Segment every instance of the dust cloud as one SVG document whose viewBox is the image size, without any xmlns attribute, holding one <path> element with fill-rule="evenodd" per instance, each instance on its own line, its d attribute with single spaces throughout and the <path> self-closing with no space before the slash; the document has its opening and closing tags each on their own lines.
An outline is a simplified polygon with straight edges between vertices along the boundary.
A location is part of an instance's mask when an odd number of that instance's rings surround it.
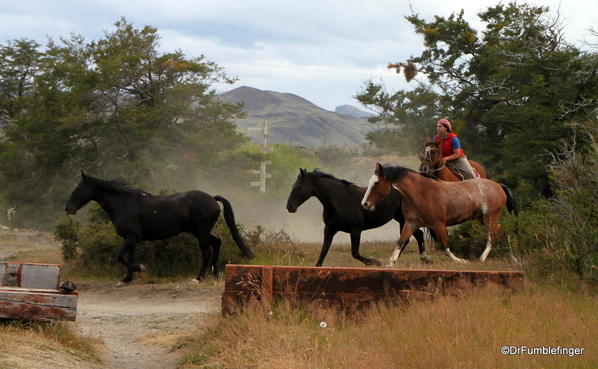
<svg viewBox="0 0 598 369">
<path fill-rule="evenodd" d="M 217 183 L 211 183 L 207 178 L 199 178 L 195 181 L 194 188 L 216 195 L 223 196 L 231 202 L 237 223 L 243 224 L 249 230 L 259 225 L 265 227 L 267 232 L 275 232 L 284 230 L 295 242 L 321 243 L 323 239 L 323 232 L 324 226 L 322 217 L 323 207 L 315 197 L 309 199 L 299 207 L 296 213 L 289 213 L 286 209 L 287 198 L 297 175 L 295 172 L 291 178 L 285 179 L 288 183 L 288 191 L 283 194 L 260 193 L 256 188 L 248 186 L 251 179 L 249 175 L 245 178 L 240 178 L 236 185 Z M 329 173 L 339 178 L 346 179 L 360 186 L 366 186 L 375 166 L 376 162 L 407 166 L 412 168 L 419 164 L 415 158 L 403 158 L 393 155 L 388 155 L 380 157 L 358 157 L 349 167 L 338 171 Z M 362 241 L 382 241 L 397 240 L 400 232 L 399 223 L 392 221 L 382 227 L 362 232 Z M 350 243 L 350 238 L 348 234 L 339 231 L 334 239 L 333 243 Z M 248 184 L 243 189 L 244 182 Z M 310 172 L 314 168 L 307 168 Z"/>
</svg>

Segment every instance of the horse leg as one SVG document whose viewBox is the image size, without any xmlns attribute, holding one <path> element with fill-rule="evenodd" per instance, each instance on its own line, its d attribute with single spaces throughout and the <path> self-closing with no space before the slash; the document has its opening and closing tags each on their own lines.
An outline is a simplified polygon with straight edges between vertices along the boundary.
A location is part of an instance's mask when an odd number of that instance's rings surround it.
<svg viewBox="0 0 598 369">
<path fill-rule="evenodd" d="M 132 254 L 131 254 L 138 240 L 134 238 L 129 237 L 124 239 L 124 243 L 121 249 L 117 255 L 117 260 L 127 268 L 127 273 L 123 279 L 117 283 L 116 287 L 121 287 L 129 284 L 132 280 L 134 271 L 141 270 L 138 265 L 136 269 L 133 264 L 129 263 L 129 260 Z"/>
<path fill-rule="evenodd" d="M 316 264 L 317 267 L 321 267 L 330 247 L 333 238 L 337 231 L 328 226 L 325 226 L 324 231 L 324 238 L 322 247 L 320 255 L 318 260 Z"/>
<path fill-rule="evenodd" d="M 432 258 L 426 254 L 424 239 L 424 234 L 422 230 L 418 228 L 413 234 L 418 244 L 419 251 L 420 257 L 421 262 L 429 264 L 430 263 L 432 263 Z"/>
<path fill-rule="evenodd" d="M 400 237 L 390 258 L 387 267 L 394 267 L 394 265 L 398 259 L 400 255 L 408 243 L 410 238 L 413 233 L 417 228 L 417 226 L 409 222 L 406 222 L 403 227 L 401 231 Z"/>
<path fill-rule="evenodd" d="M 496 215 L 489 215 L 484 218 L 484 222 L 487 229 L 487 233 L 488 237 L 485 249 L 480 257 L 480 262 L 484 263 L 492 248 L 491 242 L 494 235 L 496 235 L 497 228 L 498 214 Z"/>
<path fill-rule="evenodd" d="M 200 282 L 204 278 L 206 270 L 208 266 L 212 260 L 212 252 L 210 244 L 210 239 L 209 234 L 200 233 L 202 234 L 194 234 L 198 241 L 198 243 L 201 249 L 202 255 L 202 261 L 200 269 L 195 279 L 191 280 L 194 282 Z"/>
<path fill-rule="evenodd" d="M 142 264 L 136 264 L 135 261 L 135 245 L 131 247 L 130 247 L 128 255 L 128 261 L 134 271 L 139 272 L 145 272 L 146 270 L 145 266 Z"/>
<path fill-rule="evenodd" d="M 467 260 L 456 257 L 451 251 L 448 245 L 448 232 L 446 226 L 443 224 L 432 228 L 437 236 L 440 243 L 444 249 L 447 256 L 452 260 L 459 263 L 467 263 Z"/>
<path fill-rule="evenodd" d="M 374 258 L 368 258 L 361 256 L 359 252 L 361 229 L 357 229 L 350 232 L 351 242 L 351 248 L 352 256 L 366 265 L 374 265 L 381 266 L 381 262 Z"/>
<path fill-rule="evenodd" d="M 220 249 L 222 243 L 221 239 L 211 234 L 210 235 L 210 244 L 212 248 L 212 257 L 210 265 L 212 266 L 212 269 L 214 276 L 218 278 L 220 276 L 220 272 L 218 268 L 218 260 Z"/>
</svg>

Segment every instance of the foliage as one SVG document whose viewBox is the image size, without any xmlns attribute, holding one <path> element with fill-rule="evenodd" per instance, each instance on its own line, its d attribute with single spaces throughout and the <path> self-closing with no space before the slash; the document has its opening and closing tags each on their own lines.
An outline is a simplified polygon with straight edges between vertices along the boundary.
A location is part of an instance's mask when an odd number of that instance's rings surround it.
<svg viewBox="0 0 598 369">
<path fill-rule="evenodd" d="M 235 132 L 234 118 L 241 116 L 240 106 L 221 103 L 211 85 L 216 82 L 233 82 L 218 65 L 201 57 L 188 59 L 181 51 L 162 53 L 158 51 L 159 39 L 157 29 L 149 26 L 137 29 L 123 18 L 115 23 L 115 29 L 97 41 L 87 42 L 80 36 L 74 35 L 59 42 L 49 41 L 45 48 L 33 41 L 19 40 L 0 46 L 0 120 L 4 127 L 4 137 L 0 144 L 0 178 L 12 185 L 2 188 L 5 201 L 19 208 L 21 225 L 29 225 L 36 220 L 47 224 L 61 208 L 80 169 L 89 171 L 101 177 L 125 177 L 129 181 L 146 187 L 159 178 L 162 186 L 176 188 L 186 184 L 195 173 L 205 171 L 246 140 Z"/>
<path fill-rule="evenodd" d="M 77 256 L 77 246 L 80 240 L 78 236 L 79 232 L 79 224 L 71 218 L 67 216 L 63 216 L 63 218 L 56 225 L 54 231 L 54 236 L 56 240 L 62 240 L 62 255 L 64 260 L 68 262 L 76 258 Z"/>
<path fill-rule="evenodd" d="M 298 245 L 293 242 L 291 238 L 283 229 L 275 232 L 268 232 L 263 226 L 257 225 L 254 230 L 245 232 L 245 236 L 251 245 L 252 249 L 256 253 L 256 257 L 251 263 L 261 265 L 305 265 L 306 261 L 304 252 L 300 251 Z"/>
<path fill-rule="evenodd" d="M 598 187 L 598 122 L 593 121 L 581 127 L 590 138 L 590 152 L 578 152 L 575 145 L 566 146 L 556 155 L 550 167 L 551 177 L 555 184 L 556 196 L 550 201 L 539 202 L 526 213 L 522 214 L 521 220 L 508 230 L 514 234 L 512 247 L 523 255 L 532 255 L 544 261 L 535 263 L 539 266 L 555 264 L 584 278 L 596 280 L 598 277 L 596 273 L 598 266 L 598 249 L 595 244 L 598 237 L 598 195 L 596 191 Z M 553 263 L 546 263 L 549 258 Z M 546 270 L 544 275 L 551 275 Z"/>
<path fill-rule="evenodd" d="M 124 267 L 116 260 L 116 256 L 123 243 L 122 238 L 115 233 L 113 226 L 104 212 L 97 204 L 92 204 L 88 212 L 86 222 L 82 224 L 67 217 L 63 218 L 56 226 L 54 235 L 57 239 L 63 242 L 63 251 L 65 260 L 73 264 L 73 269 L 87 275 L 117 277 L 124 273 Z M 140 242 L 136 247 L 136 261 L 146 265 L 150 274 L 157 277 L 188 276 L 195 276 L 199 270 L 202 258 L 201 253 L 197 240 L 191 234 L 183 233 L 165 240 Z M 223 240 L 219 258 L 219 265 L 222 271 L 226 263 L 238 263 L 244 261 L 238 248 L 234 242 L 224 221 L 221 216 L 214 228 L 213 233 Z M 240 231 L 243 227 L 239 225 Z"/>
<path fill-rule="evenodd" d="M 268 196 L 280 197 L 288 195 L 288 192 L 295 180 L 300 168 L 312 168 L 317 167 L 320 162 L 314 152 L 308 149 L 289 145 L 279 144 L 271 146 L 273 150 L 267 153 L 263 153 L 260 147 L 248 144 L 240 146 L 240 149 L 233 154 L 228 161 L 225 172 L 236 181 L 240 175 L 239 168 L 259 170 L 261 160 L 271 161 L 266 170 L 272 177 L 267 179 L 267 190 Z M 246 189 L 250 181 L 259 181 L 259 175 L 255 174 L 247 175 L 243 172 L 243 176 L 247 179 Z"/>
<path fill-rule="evenodd" d="M 409 62 L 418 66 L 419 74 L 425 76 L 426 82 L 416 77 L 417 86 L 411 91 L 386 92 L 384 86 L 368 81 L 357 98 L 363 103 L 380 114 L 371 120 L 395 124 L 405 136 L 405 141 L 417 143 L 409 149 L 419 151 L 423 138 L 432 134 L 435 120 L 447 116 L 454 124 L 455 131 L 460 135 L 470 159 L 480 161 L 487 166 L 492 177 L 517 184 L 521 183 L 546 197 L 554 194 L 549 179 L 549 153 L 554 152 L 575 133 L 568 123 L 583 121 L 593 117 L 598 106 L 598 54 L 572 46 L 563 40 L 562 27 L 558 18 L 548 18 L 548 8 L 512 2 L 491 7 L 480 13 L 479 17 L 485 28 L 480 31 L 476 30 L 465 20 L 463 11 L 445 17 L 437 16 L 428 21 L 415 14 L 405 17 L 415 27 L 415 32 L 423 37 L 424 51 L 418 56 L 410 58 Z M 407 64 L 398 62 L 390 64 L 390 68 L 404 68 Z M 380 136 L 370 135 L 374 143 Z"/>
<path fill-rule="evenodd" d="M 354 163 L 356 158 L 359 157 L 360 153 L 357 149 L 348 147 L 342 147 L 331 145 L 326 145 L 316 149 L 314 154 L 317 157 L 322 169 L 328 172 L 335 173 L 346 171 Z M 302 168 L 311 168 L 305 166 Z"/>
<path fill-rule="evenodd" d="M 554 158 L 550 168 L 556 196 L 550 200 L 542 199 L 533 202 L 517 216 L 505 214 L 501 217 L 501 231 L 493 244 L 492 256 L 499 257 L 508 255 L 518 260 L 533 279 L 545 281 L 559 281 L 571 274 L 587 280 L 597 280 L 598 250 L 596 243 L 598 236 L 598 168 L 598 123 L 592 122 L 581 127 L 591 139 L 591 151 L 586 153 L 576 152 L 573 146 L 565 146 Z M 485 246 L 486 232 L 479 222 L 470 222 L 459 226 L 451 235 L 449 243 L 456 252 L 471 258 L 478 257 Z"/>
</svg>

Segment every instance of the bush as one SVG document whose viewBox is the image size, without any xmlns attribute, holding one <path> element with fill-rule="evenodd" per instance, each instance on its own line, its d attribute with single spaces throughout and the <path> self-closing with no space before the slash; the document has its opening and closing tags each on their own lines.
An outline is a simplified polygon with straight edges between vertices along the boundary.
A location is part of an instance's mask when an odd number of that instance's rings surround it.
<svg viewBox="0 0 598 369">
<path fill-rule="evenodd" d="M 530 202 L 516 217 L 505 212 L 500 220 L 502 230 L 493 244 L 492 256 L 512 255 L 533 279 L 544 281 L 553 281 L 566 279 L 572 274 L 587 280 L 596 281 L 598 265 L 598 194 L 598 124 L 594 122 L 582 127 L 590 141 L 590 150 L 585 152 L 577 152 L 574 145 L 564 147 L 562 151 L 554 155 L 550 168 L 551 178 L 555 191 L 555 196 L 550 199 L 540 199 Z M 469 258 L 478 257 L 484 248 L 486 240 L 486 230 L 476 221 L 466 223 L 460 226 L 451 234 L 449 242 L 452 248 L 459 254 Z"/>
<path fill-rule="evenodd" d="M 549 278 L 571 272 L 585 279 L 597 280 L 598 250 L 597 244 L 598 236 L 598 156 L 598 122 L 592 122 L 582 128 L 590 141 L 590 152 L 575 152 L 574 145 L 565 148 L 559 153 L 554 155 L 554 160 L 550 167 L 551 178 L 555 186 L 556 196 L 549 200 L 538 200 L 528 209 L 521 212 L 519 217 L 506 223 L 506 232 L 512 236 L 509 240 L 510 247 L 519 255 L 526 264 L 529 271 L 542 278 Z"/>
<path fill-rule="evenodd" d="M 472 260 L 478 260 L 486 247 L 487 239 L 487 230 L 483 223 L 477 220 L 469 221 L 451 229 L 449 233 L 449 245 L 452 251 L 458 256 Z M 497 258 L 503 257 L 509 254 L 509 248 L 506 239 L 506 234 L 502 231 L 502 227 L 498 227 L 500 228 L 492 242 L 492 250 L 490 256 Z M 506 211 L 500 219 L 504 219 Z M 435 243 L 439 246 L 439 243 Z"/>
<path fill-rule="evenodd" d="M 245 238 L 251 242 L 251 246 L 256 254 L 256 258 L 252 262 L 256 264 L 269 265 L 305 265 L 305 254 L 301 252 L 288 234 L 283 229 L 276 232 L 267 232 L 264 227 L 259 225 L 252 231 L 245 232 Z"/>
<path fill-rule="evenodd" d="M 126 269 L 115 259 L 124 241 L 116 233 L 113 226 L 105 213 L 96 203 L 90 205 L 86 222 L 82 224 L 68 217 L 62 218 L 55 228 L 54 236 L 63 243 L 63 255 L 66 261 L 72 263 L 75 270 L 88 275 L 116 277 L 122 275 Z M 196 238 L 186 232 L 164 240 L 139 242 L 136 247 L 136 262 L 144 264 L 148 267 L 149 274 L 156 277 L 195 276 L 201 264 L 201 251 Z M 216 224 L 212 233 L 223 240 L 218 263 L 222 271 L 226 263 L 238 263 L 245 260 L 237 246 L 233 241 L 227 226 L 221 216 Z M 241 231 L 243 226 L 238 225 Z"/>
</svg>

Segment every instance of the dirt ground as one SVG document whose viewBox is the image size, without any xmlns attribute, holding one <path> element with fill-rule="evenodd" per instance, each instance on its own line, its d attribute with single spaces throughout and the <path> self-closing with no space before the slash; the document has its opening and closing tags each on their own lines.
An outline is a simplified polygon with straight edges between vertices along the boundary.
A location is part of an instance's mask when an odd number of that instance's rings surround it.
<svg viewBox="0 0 598 369">
<path fill-rule="evenodd" d="M 119 288 L 115 287 L 116 282 L 92 282 L 78 283 L 79 292 L 76 321 L 67 323 L 79 335 L 97 340 L 103 365 L 86 362 L 70 353 L 59 350 L 34 336 L 16 339 L 12 342 L 0 344 L 0 369 L 9 368 L 79 369 L 84 368 L 128 369 L 154 368 L 167 369 L 176 367 L 178 355 L 171 350 L 181 336 L 205 323 L 207 315 L 219 312 L 222 289 L 224 284 L 222 280 L 207 279 L 200 284 L 189 282 L 152 284 L 141 276 L 130 285 Z M 0 225 L 0 260 L 55 263 L 61 246 L 48 233 L 25 230 L 12 230 Z"/>
<path fill-rule="evenodd" d="M 222 282 L 207 282 L 202 285 L 197 285 L 190 282 L 177 284 L 173 283 L 156 285 L 140 284 L 117 288 L 107 284 L 100 285 L 88 284 L 80 287 L 76 328 L 80 335 L 98 338 L 102 341 L 105 347 L 102 353 L 104 368 L 117 369 L 131 369 L 174 368 L 178 359 L 177 354 L 170 349 L 183 334 L 203 324 L 206 314 L 218 312 L 220 304 Z"/>
</svg>

